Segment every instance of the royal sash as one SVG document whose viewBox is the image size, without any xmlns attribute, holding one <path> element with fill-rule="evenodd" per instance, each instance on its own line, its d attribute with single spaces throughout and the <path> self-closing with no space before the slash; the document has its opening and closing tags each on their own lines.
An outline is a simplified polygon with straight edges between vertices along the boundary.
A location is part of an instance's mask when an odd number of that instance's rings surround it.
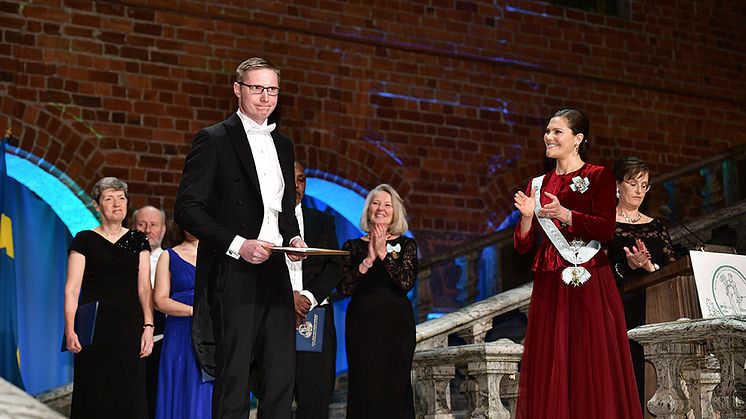
<svg viewBox="0 0 746 419">
<path fill-rule="evenodd" d="M 534 192 L 536 205 L 534 210 L 537 220 L 549 239 L 559 252 L 564 259 L 573 264 L 573 266 L 565 268 L 562 272 L 562 281 L 566 284 L 576 286 L 576 287 L 588 281 L 591 275 L 586 268 L 577 265 L 585 263 L 592 259 L 600 249 L 602 245 L 596 240 L 592 240 L 588 244 L 578 239 L 568 242 L 551 219 L 543 217 L 539 217 L 539 210 L 541 209 L 540 198 L 540 190 L 544 175 L 532 179 L 532 188 Z"/>
</svg>

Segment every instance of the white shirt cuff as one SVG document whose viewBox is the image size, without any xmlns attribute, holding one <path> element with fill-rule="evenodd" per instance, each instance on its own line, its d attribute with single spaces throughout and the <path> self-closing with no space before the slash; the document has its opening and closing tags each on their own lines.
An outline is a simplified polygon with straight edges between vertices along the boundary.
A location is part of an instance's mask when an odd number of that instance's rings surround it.
<svg viewBox="0 0 746 419">
<path fill-rule="evenodd" d="M 307 290 L 303 290 L 299 292 L 299 294 L 305 296 L 311 303 L 311 307 L 310 305 L 309 311 L 316 307 L 318 305 L 317 301 L 311 292 Z"/>
<path fill-rule="evenodd" d="M 246 240 L 246 239 L 242 237 L 237 235 L 233 240 L 229 247 L 228 251 L 225 254 L 235 259 L 239 259 L 240 257 L 239 251 L 242 246 Z"/>
</svg>

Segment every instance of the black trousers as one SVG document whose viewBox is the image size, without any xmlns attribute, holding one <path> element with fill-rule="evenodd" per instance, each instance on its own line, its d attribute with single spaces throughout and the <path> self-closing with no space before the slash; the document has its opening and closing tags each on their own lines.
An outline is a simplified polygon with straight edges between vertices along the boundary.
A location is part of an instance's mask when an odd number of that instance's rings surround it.
<svg viewBox="0 0 746 419">
<path fill-rule="evenodd" d="M 262 264 L 253 266 L 232 266 L 237 269 L 247 269 L 256 275 L 227 275 L 220 299 L 216 299 L 211 315 L 215 323 L 215 330 L 220 332 L 216 339 L 216 374 L 213 395 L 213 417 L 227 419 L 245 419 L 249 416 L 250 406 L 249 391 L 254 390 L 259 402 L 258 415 L 259 419 L 290 419 L 295 365 L 294 311 L 291 285 L 283 254 L 272 256 Z M 255 383 L 256 387 L 249 385 Z"/>
<path fill-rule="evenodd" d="M 295 419 L 328 419 L 330 398 L 334 389 L 336 374 L 336 355 L 337 347 L 333 308 L 332 304 L 321 306 L 326 309 L 323 335 L 323 348 L 321 352 L 296 352 L 295 396 L 297 403 Z"/>
</svg>

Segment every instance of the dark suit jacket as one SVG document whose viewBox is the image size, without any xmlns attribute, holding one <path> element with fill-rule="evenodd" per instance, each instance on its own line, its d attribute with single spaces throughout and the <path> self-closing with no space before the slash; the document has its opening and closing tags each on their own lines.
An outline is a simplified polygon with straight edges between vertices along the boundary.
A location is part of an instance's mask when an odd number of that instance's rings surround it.
<svg viewBox="0 0 746 419">
<path fill-rule="evenodd" d="M 341 256 L 310 256 L 303 261 L 303 289 L 310 291 L 314 296 L 318 304 L 328 297 L 341 279 Z M 334 217 L 330 215 L 317 210 L 303 207 L 304 233 L 304 240 L 309 247 L 316 247 L 332 249 L 338 249 L 338 244 Z"/>
<path fill-rule="evenodd" d="M 244 280 L 257 278 L 257 267 L 241 259 L 236 260 L 226 254 L 231 243 L 237 234 L 249 240 L 257 238 L 261 228 L 263 217 L 263 205 L 256 168 L 245 131 L 238 115 L 234 113 L 224 121 L 199 131 L 194 138 L 191 149 L 186 158 L 185 165 L 175 204 L 175 221 L 200 240 L 197 258 L 195 286 L 193 330 L 193 339 L 199 363 L 209 373 L 214 374 L 214 357 L 215 335 L 210 315 L 210 305 L 216 290 L 222 290 L 228 275 Z M 297 220 L 294 215 L 295 199 L 294 176 L 294 151 L 292 141 L 275 130 L 271 133 L 277 153 L 285 186 L 282 201 L 282 211 L 279 217 L 279 229 L 286 246 L 291 238 L 299 235 Z"/>
</svg>

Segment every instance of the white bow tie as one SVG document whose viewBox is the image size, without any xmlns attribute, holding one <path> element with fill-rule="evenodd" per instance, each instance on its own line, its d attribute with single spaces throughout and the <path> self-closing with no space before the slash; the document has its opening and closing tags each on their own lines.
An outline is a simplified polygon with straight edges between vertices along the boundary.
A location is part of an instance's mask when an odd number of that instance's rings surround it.
<svg viewBox="0 0 746 419">
<path fill-rule="evenodd" d="M 401 247 L 400 243 L 398 243 L 394 246 L 391 245 L 387 243 L 386 246 L 387 251 L 388 253 L 397 252 L 401 252 Z"/>
<path fill-rule="evenodd" d="M 266 126 L 250 126 L 247 130 L 247 134 L 270 134 L 275 128 L 276 124 L 273 123 Z"/>
</svg>

